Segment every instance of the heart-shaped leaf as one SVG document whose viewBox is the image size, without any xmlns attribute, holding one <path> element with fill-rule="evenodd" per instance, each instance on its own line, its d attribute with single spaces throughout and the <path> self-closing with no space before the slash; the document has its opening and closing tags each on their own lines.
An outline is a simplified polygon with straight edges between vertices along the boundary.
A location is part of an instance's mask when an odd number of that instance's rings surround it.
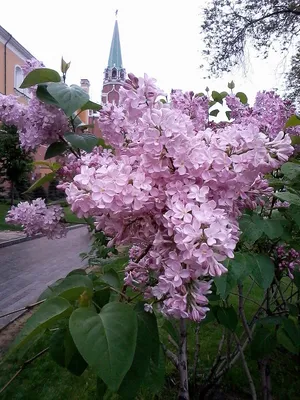
<svg viewBox="0 0 300 400">
<path fill-rule="evenodd" d="M 79 351 L 88 364 L 93 368 L 109 389 L 116 392 L 119 388 L 125 376 L 132 364 L 136 348 L 137 332 L 137 318 L 136 314 L 130 306 L 122 303 L 113 302 L 104 306 L 99 314 L 92 310 L 87 308 L 80 308 L 74 311 L 70 318 L 69 323 L 70 331 L 74 341 Z"/>
</svg>

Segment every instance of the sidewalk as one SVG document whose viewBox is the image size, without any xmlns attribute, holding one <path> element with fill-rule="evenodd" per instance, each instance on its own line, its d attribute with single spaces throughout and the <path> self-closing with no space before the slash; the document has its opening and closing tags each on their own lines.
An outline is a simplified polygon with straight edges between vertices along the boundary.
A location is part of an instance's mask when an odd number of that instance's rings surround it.
<svg viewBox="0 0 300 400">
<path fill-rule="evenodd" d="M 24 232 L 20 231 L 10 231 L 6 230 L 8 231 L 0 231 L 0 247 L 2 244 L 2 246 L 7 244 L 13 241 L 14 242 L 18 242 L 21 240 L 26 238 L 26 234 Z"/>
</svg>

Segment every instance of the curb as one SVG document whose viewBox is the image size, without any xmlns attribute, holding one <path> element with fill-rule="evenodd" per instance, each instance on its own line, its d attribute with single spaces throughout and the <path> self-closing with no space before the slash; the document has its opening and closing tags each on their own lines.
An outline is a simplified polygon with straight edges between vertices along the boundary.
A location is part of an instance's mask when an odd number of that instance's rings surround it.
<svg viewBox="0 0 300 400">
<path fill-rule="evenodd" d="M 2 248 L 10 246 L 24 242 L 33 240 L 38 239 L 44 237 L 46 237 L 46 235 L 38 234 L 40 235 L 38 235 L 31 237 L 27 237 L 16 239 L 9 240 L 4 242 L 0 243 L 0 248 Z M 67 231 L 80 228 L 87 225 L 84 224 L 75 224 L 77 225 L 65 227 Z"/>
</svg>

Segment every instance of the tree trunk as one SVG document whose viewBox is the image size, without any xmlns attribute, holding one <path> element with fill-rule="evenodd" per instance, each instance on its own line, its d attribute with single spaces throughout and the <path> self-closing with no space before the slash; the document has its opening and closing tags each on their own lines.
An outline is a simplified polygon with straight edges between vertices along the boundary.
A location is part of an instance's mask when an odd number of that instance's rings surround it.
<svg viewBox="0 0 300 400">
<path fill-rule="evenodd" d="M 178 360 L 179 358 L 179 365 L 180 387 L 178 398 L 178 400 L 189 400 L 188 381 L 188 376 L 187 353 L 187 338 L 186 323 L 185 319 L 180 319 L 180 336 L 179 355 Z"/>
</svg>

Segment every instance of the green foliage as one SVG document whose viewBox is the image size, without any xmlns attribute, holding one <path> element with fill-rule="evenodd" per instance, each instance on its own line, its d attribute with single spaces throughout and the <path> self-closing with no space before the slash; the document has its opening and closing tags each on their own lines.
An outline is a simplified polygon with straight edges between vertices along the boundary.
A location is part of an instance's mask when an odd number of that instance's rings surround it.
<svg viewBox="0 0 300 400">
<path fill-rule="evenodd" d="M 47 149 L 44 158 L 45 160 L 60 155 L 66 151 L 68 147 L 66 143 L 62 142 L 55 142 L 51 144 L 50 144 Z"/>
<path fill-rule="evenodd" d="M 110 303 L 105 305 L 99 314 L 92 310 L 87 308 L 80 308 L 74 311 L 70 318 L 70 332 L 77 347 L 84 358 L 90 366 L 94 368 L 98 375 L 106 384 L 110 390 L 114 391 L 118 390 L 126 374 L 129 370 L 132 364 L 135 352 L 137 336 L 137 317 L 131 306 L 120 303 Z"/>
<path fill-rule="evenodd" d="M 3 125 L 0 128 L 1 129 L 0 138 L 0 184 L 7 182 L 9 182 L 11 186 L 11 191 L 10 195 L 12 204 L 15 196 L 16 195 L 22 198 L 23 191 L 26 190 L 29 185 L 29 175 L 33 168 L 32 164 L 33 160 L 32 156 L 21 148 L 19 142 L 19 136 L 16 128 Z"/>
<path fill-rule="evenodd" d="M 256 328 L 254 336 L 250 346 L 252 358 L 257 360 L 261 359 L 270 354 L 274 351 L 277 345 L 277 341 L 276 336 L 274 329 L 269 328 L 262 326 Z"/>
<path fill-rule="evenodd" d="M 59 106 L 65 113 L 69 117 L 71 117 L 75 111 L 79 110 L 81 107 L 89 101 L 89 96 L 87 92 L 77 85 L 73 85 L 69 86 L 65 84 L 60 82 L 61 83 L 50 83 L 47 88 L 47 90 L 52 97 L 56 100 Z"/>
<path fill-rule="evenodd" d="M 148 371 L 150 363 L 150 357 L 154 364 L 158 365 L 159 361 L 159 350 L 160 346 L 156 318 L 154 314 L 151 314 L 144 311 L 143 303 L 138 303 L 135 308 L 137 315 L 138 327 L 136 347 L 133 362 L 122 383 L 118 391 L 119 395 L 124 399 L 128 399 L 129 400 L 135 397 Z"/>
<path fill-rule="evenodd" d="M 20 86 L 22 89 L 37 85 L 38 84 L 46 83 L 51 82 L 60 82 L 61 78 L 59 74 L 54 70 L 46 68 L 37 68 L 29 73 L 25 78 L 21 85 Z"/>
<path fill-rule="evenodd" d="M 212 310 L 219 324 L 234 332 L 236 328 L 238 323 L 238 319 L 237 314 L 233 306 L 228 307 L 214 306 L 213 305 Z"/>
<path fill-rule="evenodd" d="M 80 376 L 84 372 L 87 367 L 87 364 L 78 351 L 75 345 L 71 335 L 67 327 L 60 328 L 52 335 L 50 343 L 49 350 L 51 356 L 56 363 L 62 367 L 67 368 L 73 375 Z"/>
<path fill-rule="evenodd" d="M 81 105 L 80 111 L 91 110 L 98 111 L 102 109 L 102 106 L 100 104 L 93 102 L 89 100 L 90 101 L 87 101 L 82 107 Z"/>
<path fill-rule="evenodd" d="M 73 275 L 69 275 L 56 286 L 53 289 L 51 296 L 59 296 L 66 299 L 70 301 L 75 301 L 84 293 L 89 299 L 92 298 L 93 292 L 93 285 L 90 279 L 86 276 L 79 274 L 75 274 Z"/>
<path fill-rule="evenodd" d="M 70 132 L 64 134 L 64 136 L 67 141 L 75 148 L 81 149 L 87 152 L 91 152 L 98 143 L 98 139 L 95 135 L 89 134 L 77 134 Z"/>
<path fill-rule="evenodd" d="M 37 98 L 41 101 L 47 104 L 49 104 L 54 106 L 59 107 L 59 105 L 57 101 L 55 100 L 53 96 L 51 96 L 47 89 L 48 85 L 46 84 L 39 84 L 37 87 L 36 94 Z"/>
<path fill-rule="evenodd" d="M 30 186 L 30 188 L 24 193 L 27 193 L 31 192 L 40 187 L 46 183 L 52 181 L 55 177 L 55 172 L 51 172 L 51 173 L 46 174 L 35 182 L 34 183 L 34 184 Z"/>
<path fill-rule="evenodd" d="M 261 288 L 266 289 L 270 286 L 273 280 L 274 276 L 274 265 L 271 259 L 265 255 L 263 254 L 256 254 L 252 256 L 252 270 L 251 274 L 257 283 Z"/>
<path fill-rule="evenodd" d="M 70 315 L 72 311 L 72 307 L 70 303 L 65 299 L 60 297 L 56 297 L 48 300 L 43 303 L 39 308 L 27 321 L 24 327 L 17 337 L 14 343 L 13 348 L 14 351 L 20 347 L 24 345 L 38 334 L 42 332 L 47 328 L 51 327 L 57 321 Z"/>
<path fill-rule="evenodd" d="M 235 96 L 239 98 L 242 104 L 248 104 L 248 99 L 245 93 L 241 92 L 237 92 Z"/>
</svg>

